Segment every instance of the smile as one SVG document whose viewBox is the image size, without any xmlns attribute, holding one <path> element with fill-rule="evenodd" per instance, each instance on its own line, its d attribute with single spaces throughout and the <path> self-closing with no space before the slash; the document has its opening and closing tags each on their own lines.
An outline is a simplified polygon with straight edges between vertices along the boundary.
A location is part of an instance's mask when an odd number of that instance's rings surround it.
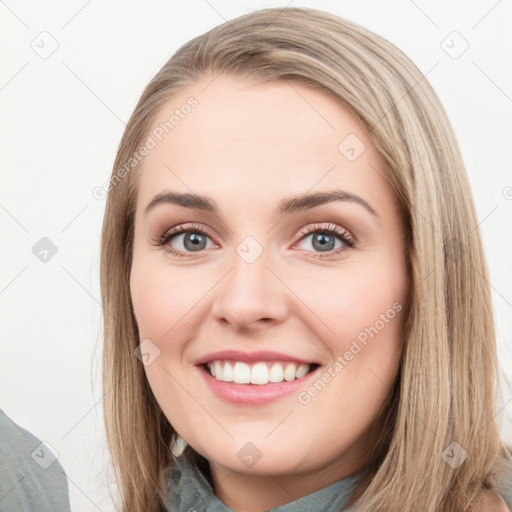
<svg viewBox="0 0 512 512">
<path fill-rule="evenodd" d="M 295 394 L 307 385 L 320 370 L 321 364 L 312 353 L 308 358 L 298 358 L 290 352 L 278 352 L 266 350 L 251 352 L 236 350 L 221 350 L 213 353 L 205 354 L 194 361 L 194 365 L 206 385 L 212 393 L 223 401 L 243 406 L 262 406 Z"/>
<path fill-rule="evenodd" d="M 285 381 L 290 382 L 303 377 L 318 366 L 314 364 L 300 364 L 293 362 L 278 361 L 256 362 L 253 364 L 240 361 L 218 359 L 209 362 L 205 365 L 211 376 L 219 381 L 230 382 L 237 384 L 246 384 L 265 385 L 271 383 L 277 384 Z"/>
</svg>

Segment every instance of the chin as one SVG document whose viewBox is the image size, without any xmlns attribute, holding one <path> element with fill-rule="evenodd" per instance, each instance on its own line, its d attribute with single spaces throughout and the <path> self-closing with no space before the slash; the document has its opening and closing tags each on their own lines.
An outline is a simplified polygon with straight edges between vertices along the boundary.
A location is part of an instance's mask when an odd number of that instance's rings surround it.
<svg viewBox="0 0 512 512">
<path fill-rule="evenodd" d="M 233 440 L 229 443 L 215 448 L 211 444 L 205 447 L 192 445 L 192 447 L 207 459 L 210 463 L 218 465 L 228 470 L 242 474 L 263 476 L 283 474 L 291 474 L 306 470 L 308 455 L 304 453 L 303 446 L 284 446 L 269 442 L 265 443 L 252 442 L 246 440 L 240 441 Z"/>
</svg>

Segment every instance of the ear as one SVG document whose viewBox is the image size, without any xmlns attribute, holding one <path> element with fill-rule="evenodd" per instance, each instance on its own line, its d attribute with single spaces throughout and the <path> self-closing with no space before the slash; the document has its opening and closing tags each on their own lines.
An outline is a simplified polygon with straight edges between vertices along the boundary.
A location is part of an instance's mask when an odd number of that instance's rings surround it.
<svg viewBox="0 0 512 512">
<path fill-rule="evenodd" d="M 479 503 L 477 508 L 475 508 L 475 512 L 511 512 L 500 494 L 493 491 L 489 489 L 484 489 L 481 493 L 479 497 Z"/>
</svg>

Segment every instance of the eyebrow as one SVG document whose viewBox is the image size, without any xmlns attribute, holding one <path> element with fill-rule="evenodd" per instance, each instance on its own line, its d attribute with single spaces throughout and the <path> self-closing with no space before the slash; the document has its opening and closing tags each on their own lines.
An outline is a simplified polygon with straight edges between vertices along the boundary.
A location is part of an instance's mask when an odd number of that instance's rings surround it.
<svg viewBox="0 0 512 512">
<path fill-rule="evenodd" d="M 336 201 L 346 201 L 358 204 L 362 206 L 374 216 L 378 217 L 378 215 L 373 207 L 360 197 L 342 190 L 334 190 L 307 194 L 282 200 L 278 208 L 278 212 L 282 214 L 289 214 L 313 208 L 325 204 Z M 165 192 L 157 194 L 145 208 L 145 214 L 159 205 L 164 204 L 173 204 L 192 209 L 196 209 L 217 214 L 219 213 L 218 209 L 214 200 L 208 197 L 190 193 Z"/>
</svg>

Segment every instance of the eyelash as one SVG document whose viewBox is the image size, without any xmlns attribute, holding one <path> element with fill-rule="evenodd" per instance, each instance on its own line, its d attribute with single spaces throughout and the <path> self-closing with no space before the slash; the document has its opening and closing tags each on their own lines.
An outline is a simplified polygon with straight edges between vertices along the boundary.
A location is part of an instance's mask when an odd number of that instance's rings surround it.
<svg viewBox="0 0 512 512">
<path fill-rule="evenodd" d="M 314 253 L 316 258 L 324 259 L 356 247 L 356 243 L 348 231 L 331 224 L 324 225 L 320 224 L 315 224 L 303 230 L 299 233 L 302 235 L 300 241 L 307 236 L 313 233 L 329 234 L 338 238 L 344 245 L 336 250 L 328 251 L 325 256 L 321 253 Z M 157 235 L 152 242 L 154 246 L 163 246 L 168 245 L 167 250 L 176 257 L 191 257 L 171 248 L 169 242 L 175 237 L 184 233 L 198 233 L 212 238 L 201 226 L 194 224 L 188 224 L 175 227 L 161 235 Z"/>
</svg>

